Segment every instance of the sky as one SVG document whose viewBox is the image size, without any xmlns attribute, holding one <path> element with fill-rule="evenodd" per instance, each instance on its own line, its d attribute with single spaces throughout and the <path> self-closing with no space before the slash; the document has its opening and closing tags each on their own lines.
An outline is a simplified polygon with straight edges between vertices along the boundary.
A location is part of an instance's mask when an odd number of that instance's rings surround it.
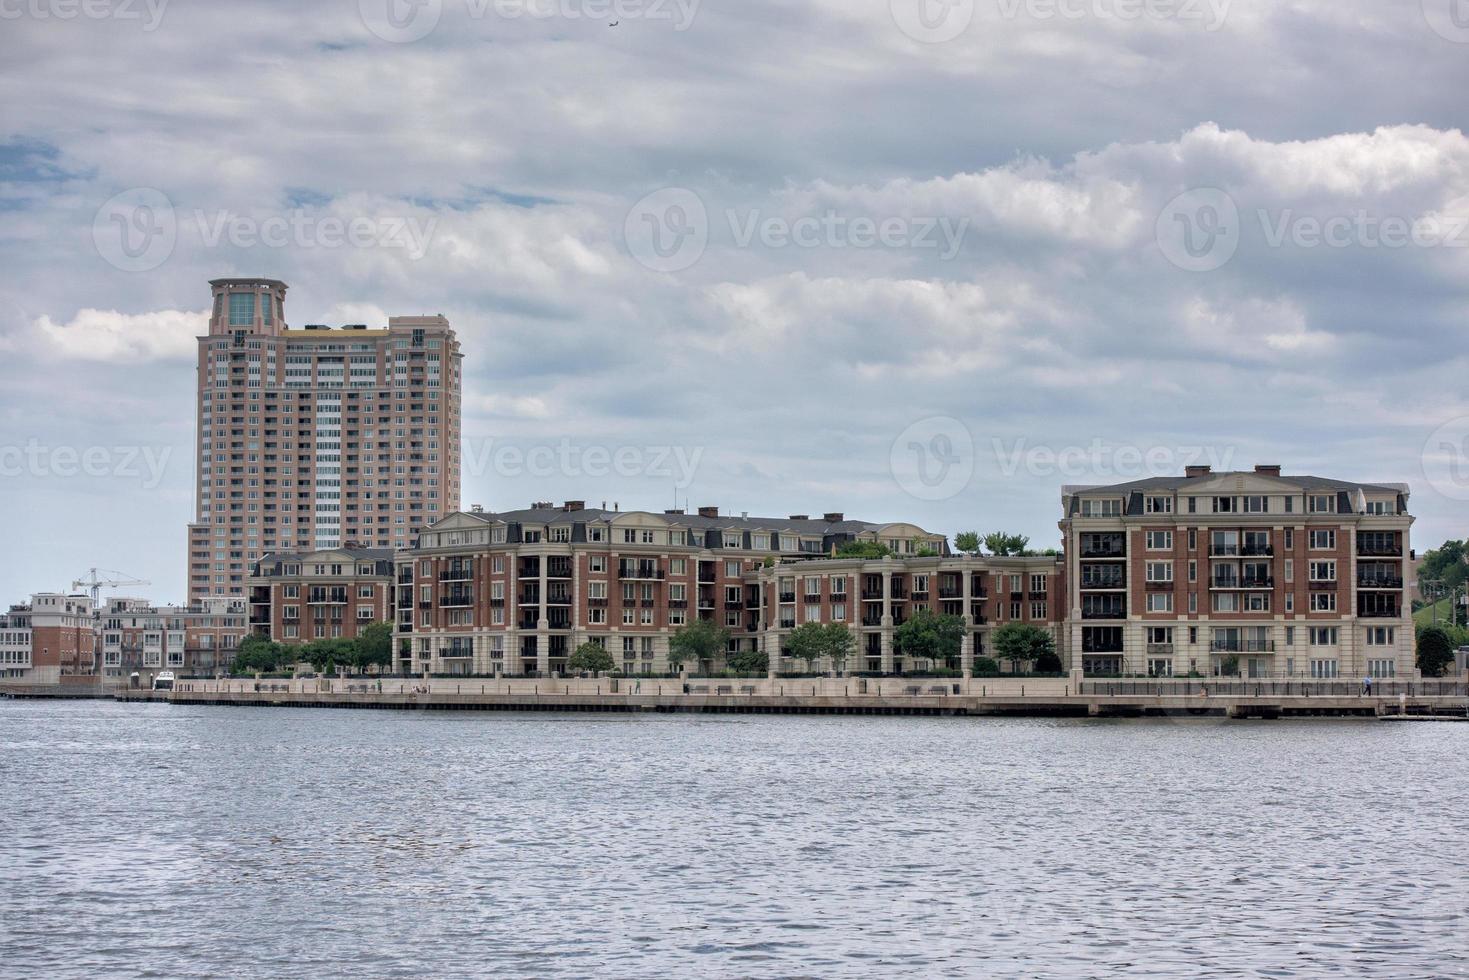
<svg viewBox="0 0 1469 980">
<path fill-rule="evenodd" d="M 384 323 L 389 315 L 445 313 L 465 349 L 463 502 L 496 510 L 574 498 L 636 510 L 708 505 L 764 516 L 834 512 L 872 521 L 910 520 L 936 532 L 1010 530 L 1055 547 L 1062 486 L 1178 473 L 1190 462 L 1410 484 L 1418 550 L 1469 534 L 1469 139 L 1462 131 L 1469 80 L 1469 3 L 1450 0 L 331 0 L 316 3 L 8 0 L 0 4 L 0 493 L 10 560 L 0 565 L 0 602 L 64 587 L 93 565 L 152 583 L 125 591 L 172 602 L 184 598 L 186 523 L 192 519 L 194 362 L 213 277 L 268 276 L 288 282 L 288 323 Z"/>
</svg>

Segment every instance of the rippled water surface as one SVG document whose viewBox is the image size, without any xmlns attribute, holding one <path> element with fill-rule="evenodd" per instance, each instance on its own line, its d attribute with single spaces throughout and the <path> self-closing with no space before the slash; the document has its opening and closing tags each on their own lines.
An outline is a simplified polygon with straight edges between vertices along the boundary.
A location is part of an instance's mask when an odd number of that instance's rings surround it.
<svg viewBox="0 0 1469 980">
<path fill-rule="evenodd" d="M 1459 976 L 1469 973 L 1469 725 L 1346 722 L 1137 722 L 893 718 L 401 713 L 0 701 L 0 973 L 9 976 L 762 976 Z"/>
</svg>

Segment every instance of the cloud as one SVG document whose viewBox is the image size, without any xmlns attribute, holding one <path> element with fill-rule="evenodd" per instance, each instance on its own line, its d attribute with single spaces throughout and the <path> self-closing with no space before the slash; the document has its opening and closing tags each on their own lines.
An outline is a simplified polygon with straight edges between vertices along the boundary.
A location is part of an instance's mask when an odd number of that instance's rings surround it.
<svg viewBox="0 0 1469 980">
<path fill-rule="evenodd" d="M 127 364 L 157 361 L 190 361 L 196 359 L 197 347 L 196 338 L 208 331 L 207 311 L 162 310 L 138 314 L 127 314 L 116 311 L 87 308 L 78 311 L 69 322 L 59 324 L 46 314 L 35 320 L 34 326 L 52 354 L 65 359 Z"/>
</svg>

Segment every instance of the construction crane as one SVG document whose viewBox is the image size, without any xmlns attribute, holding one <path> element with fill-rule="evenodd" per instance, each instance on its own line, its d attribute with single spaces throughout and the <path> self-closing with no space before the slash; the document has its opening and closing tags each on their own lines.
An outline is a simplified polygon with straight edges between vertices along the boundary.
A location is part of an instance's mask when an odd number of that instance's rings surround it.
<svg viewBox="0 0 1469 980">
<path fill-rule="evenodd" d="M 100 590 L 104 587 L 110 588 L 152 585 L 149 581 L 130 578 L 125 573 L 114 570 L 100 569 L 94 567 L 89 570 L 90 580 L 75 579 L 71 584 L 72 589 L 88 588 L 95 608 L 100 602 Z M 117 577 L 110 579 L 99 579 L 99 572 Z"/>
</svg>

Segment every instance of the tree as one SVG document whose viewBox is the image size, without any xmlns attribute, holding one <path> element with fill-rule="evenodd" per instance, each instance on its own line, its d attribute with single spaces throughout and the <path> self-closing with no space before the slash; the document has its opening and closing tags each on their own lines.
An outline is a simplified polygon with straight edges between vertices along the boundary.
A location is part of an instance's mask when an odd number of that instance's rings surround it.
<svg viewBox="0 0 1469 980">
<path fill-rule="evenodd" d="M 1448 632 L 1441 628 L 1429 626 L 1419 630 L 1417 637 L 1417 666 L 1426 677 L 1442 677 L 1454 662 L 1454 652 Z"/>
<path fill-rule="evenodd" d="M 836 551 L 836 557 L 842 558 L 875 559 L 890 557 L 893 553 L 889 547 L 878 542 L 864 541 L 848 541 L 839 546 Z"/>
<path fill-rule="evenodd" d="M 742 674 L 763 675 L 769 672 L 769 659 L 766 653 L 758 651 L 744 650 L 728 656 L 727 665 L 730 671 Z"/>
<path fill-rule="evenodd" d="M 983 540 L 984 548 L 993 556 L 1020 556 L 1025 555 L 1029 540 L 1028 536 L 1003 532 L 994 532 L 986 535 Z"/>
<path fill-rule="evenodd" d="M 816 661 L 823 658 L 830 659 L 834 669 L 839 670 L 841 664 L 845 662 L 856 642 L 850 631 L 844 624 L 838 623 L 827 624 L 805 623 L 794 630 L 787 639 L 786 652 L 789 656 L 807 661 L 807 671 L 812 670 Z"/>
<path fill-rule="evenodd" d="M 896 629 L 894 637 L 897 649 L 907 658 L 928 660 L 935 665 L 949 665 L 961 652 L 965 627 L 961 617 L 952 615 L 940 615 L 926 608 L 917 612 Z"/>
<path fill-rule="evenodd" d="M 939 553 L 936 549 L 929 545 L 923 545 L 915 552 L 914 557 L 921 558 L 925 558 L 940 557 Z"/>
<path fill-rule="evenodd" d="M 999 659 L 1025 665 L 1027 669 L 1047 655 L 1055 657 L 1054 638 L 1049 631 L 1030 624 L 1018 623 L 1008 623 L 994 631 L 992 638 L 994 650 Z"/>
<path fill-rule="evenodd" d="M 259 634 L 251 634 L 242 639 L 230 668 L 231 673 L 239 674 L 268 673 L 277 671 L 293 661 L 285 646 Z"/>
<path fill-rule="evenodd" d="M 352 663 L 357 670 L 364 671 L 372 667 L 386 669 L 392 666 L 392 647 L 393 623 L 386 621 L 371 622 L 359 630 Z"/>
<path fill-rule="evenodd" d="M 1062 673 L 1064 669 L 1062 662 L 1058 655 L 1053 652 L 1040 654 L 1035 663 L 1035 669 L 1036 673 L 1055 674 Z"/>
<path fill-rule="evenodd" d="M 667 659 L 671 666 L 678 670 L 685 661 L 693 660 L 703 668 L 711 663 L 718 654 L 727 649 L 730 637 L 730 630 L 719 626 L 712 620 L 699 619 L 681 628 L 671 637 Z"/>
<path fill-rule="evenodd" d="M 614 659 L 605 649 L 602 645 L 590 641 L 580 645 L 573 653 L 568 662 L 569 668 L 573 671 L 585 671 L 593 673 L 605 673 L 613 671 L 616 666 Z"/>
<path fill-rule="evenodd" d="M 981 546 L 981 540 L 979 535 L 975 530 L 957 533 L 954 539 L 955 549 L 966 555 L 973 555 L 979 553 Z"/>
<path fill-rule="evenodd" d="M 973 668 L 973 673 L 977 676 L 989 676 L 998 675 L 1000 671 L 999 665 L 997 661 L 991 658 L 985 657 L 978 657 L 974 659 Z"/>
</svg>

